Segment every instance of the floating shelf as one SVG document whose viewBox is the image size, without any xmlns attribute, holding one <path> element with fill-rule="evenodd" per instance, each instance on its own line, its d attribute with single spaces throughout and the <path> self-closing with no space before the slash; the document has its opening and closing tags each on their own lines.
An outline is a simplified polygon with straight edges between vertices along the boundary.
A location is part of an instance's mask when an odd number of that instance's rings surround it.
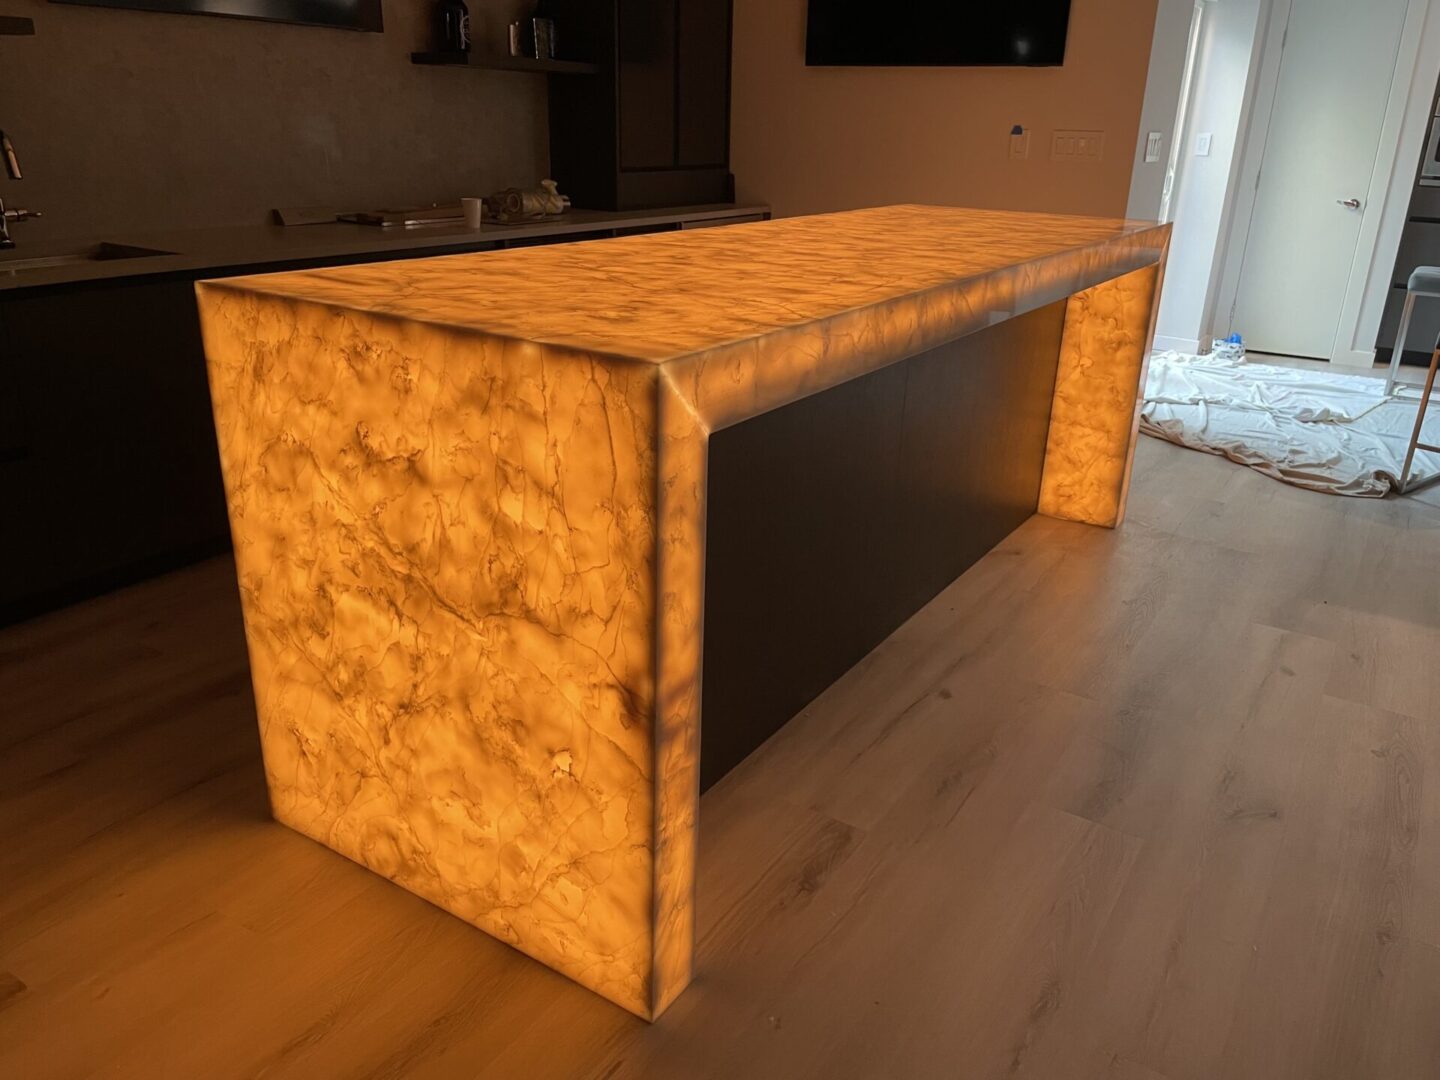
<svg viewBox="0 0 1440 1080">
<path fill-rule="evenodd" d="M 438 52 L 416 52 L 411 54 L 412 63 L 424 65 L 445 66 L 459 66 L 498 70 L 538 73 L 583 75 L 598 73 L 600 67 L 596 64 L 565 60 L 543 60 L 525 57 L 470 53 Z"/>
<path fill-rule="evenodd" d="M 29 36 L 34 34 L 34 28 L 33 21 L 26 17 L 0 16 L 0 35 L 11 36 Z"/>
</svg>

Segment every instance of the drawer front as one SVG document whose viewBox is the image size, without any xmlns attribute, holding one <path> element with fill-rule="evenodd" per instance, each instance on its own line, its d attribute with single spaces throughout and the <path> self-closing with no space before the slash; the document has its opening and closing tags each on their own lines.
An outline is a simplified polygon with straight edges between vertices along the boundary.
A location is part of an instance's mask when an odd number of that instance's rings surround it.
<svg viewBox="0 0 1440 1080">
<path fill-rule="evenodd" d="M 684 222 L 681 227 L 685 230 L 726 226 L 740 223 L 755 222 L 765 220 L 764 216 L 756 214 L 731 217 L 690 221 Z"/>
</svg>

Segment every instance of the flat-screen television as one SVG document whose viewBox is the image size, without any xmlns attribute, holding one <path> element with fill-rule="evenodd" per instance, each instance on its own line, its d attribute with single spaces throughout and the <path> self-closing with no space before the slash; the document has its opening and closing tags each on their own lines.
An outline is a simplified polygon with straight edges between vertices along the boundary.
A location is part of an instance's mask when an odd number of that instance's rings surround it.
<svg viewBox="0 0 1440 1080">
<path fill-rule="evenodd" d="M 214 15 L 379 32 L 383 29 L 381 0 L 51 0 L 54 2 L 175 13 Z"/>
<path fill-rule="evenodd" d="M 809 0 L 805 58 L 809 66 L 1058 66 L 1063 64 L 1071 0 L 911 0 L 905 4 L 880 5 L 860 0 Z"/>
</svg>

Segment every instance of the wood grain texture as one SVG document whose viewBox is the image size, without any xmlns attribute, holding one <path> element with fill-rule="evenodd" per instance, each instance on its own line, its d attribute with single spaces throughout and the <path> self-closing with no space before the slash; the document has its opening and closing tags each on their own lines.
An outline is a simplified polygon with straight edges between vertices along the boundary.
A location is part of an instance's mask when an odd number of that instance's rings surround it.
<svg viewBox="0 0 1440 1080">
<path fill-rule="evenodd" d="M 1016 531 L 701 800 L 696 983 L 650 1026 L 409 894 L 269 820 L 233 581 L 227 563 L 206 565 L 0 634 L 0 828 L 0 1075 L 37 1080 L 86 1077 L 755 1078 L 1029 1076 L 1062 1080 L 1433 1080 L 1440 1057 L 1440 668 L 1440 510 L 1408 500 L 1341 500 L 1285 487 L 1222 460 L 1142 440 L 1125 530 L 1105 531 L 1037 516 Z"/>
</svg>

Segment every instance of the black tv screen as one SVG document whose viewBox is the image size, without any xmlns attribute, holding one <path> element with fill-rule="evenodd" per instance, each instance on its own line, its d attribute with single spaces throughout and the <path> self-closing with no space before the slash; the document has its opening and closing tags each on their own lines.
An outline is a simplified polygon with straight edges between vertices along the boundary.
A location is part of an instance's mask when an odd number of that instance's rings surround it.
<svg viewBox="0 0 1440 1080">
<path fill-rule="evenodd" d="M 913 0 L 906 4 L 880 5 L 859 0 L 809 0 L 805 61 L 811 66 L 1058 66 L 1063 64 L 1071 0 Z"/>
<path fill-rule="evenodd" d="M 175 13 L 215 15 L 379 32 L 383 29 L 381 7 L 381 0 L 52 0 L 52 2 Z"/>
</svg>

